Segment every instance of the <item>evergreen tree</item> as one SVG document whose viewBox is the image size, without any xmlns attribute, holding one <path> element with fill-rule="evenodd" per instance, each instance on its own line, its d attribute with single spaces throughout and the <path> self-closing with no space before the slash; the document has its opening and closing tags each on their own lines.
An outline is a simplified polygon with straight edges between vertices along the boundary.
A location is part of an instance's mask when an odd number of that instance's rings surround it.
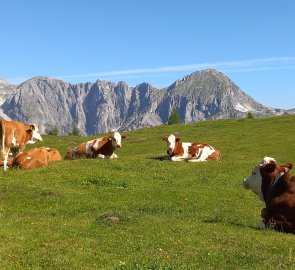
<svg viewBox="0 0 295 270">
<path fill-rule="evenodd" d="M 80 136 L 81 135 L 80 132 L 79 128 L 75 125 L 73 125 L 72 132 L 68 134 L 71 135 L 76 136 Z"/>
<path fill-rule="evenodd" d="M 173 108 L 170 115 L 168 119 L 168 125 L 179 124 L 181 123 L 180 117 L 178 112 L 176 108 Z"/>
<path fill-rule="evenodd" d="M 59 128 L 56 126 L 52 128 L 48 133 L 48 135 L 52 135 L 57 136 L 59 135 Z"/>
<path fill-rule="evenodd" d="M 254 115 L 250 112 L 248 112 L 246 116 L 247 119 L 254 119 Z"/>
</svg>

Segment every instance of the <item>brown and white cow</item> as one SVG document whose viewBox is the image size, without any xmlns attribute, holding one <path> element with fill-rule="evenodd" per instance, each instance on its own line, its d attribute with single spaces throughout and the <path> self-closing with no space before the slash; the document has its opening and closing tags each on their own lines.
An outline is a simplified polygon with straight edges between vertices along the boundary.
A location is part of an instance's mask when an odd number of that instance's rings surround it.
<svg viewBox="0 0 295 270">
<path fill-rule="evenodd" d="M 41 147 L 39 148 L 35 148 L 30 150 L 26 152 L 23 152 L 17 155 L 14 162 L 13 166 L 18 167 L 22 169 L 33 169 L 47 166 L 50 162 L 61 160 L 62 160 L 62 158 L 58 150 L 54 148 L 49 148 Z"/>
<path fill-rule="evenodd" d="M 70 160 L 82 158 L 84 157 L 89 158 L 117 158 L 117 155 L 114 153 L 116 149 L 121 147 L 122 145 L 122 139 L 126 139 L 126 136 L 122 135 L 118 132 L 114 132 L 112 135 L 101 138 L 94 139 L 86 142 L 84 142 L 75 148 L 68 151 L 65 156 L 64 159 L 68 159 Z"/>
<path fill-rule="evenodd" d="M 42 138 L 37 127 L 33 124 L 31 125 L 27 125 L 21 122 L 0 120 L 0 159 L 2 159 L 4 163 L 4 170 L 7 171 L 7 164 L 9 152 L 13 154 L 14 159 L 18 153 L 22 152 L 27 143 L 33 144 L 37 141 L 42 141 Z"/>
<path fill-rule="evenodd" d="M 164 136 L 162 139 L 167 142 L 167 152 L 168 156 L 171 161 L 182 161 L 184 160 L 190 162 L 200 162 L 210 160 L 219 160 L 221 155 L 220 151 L 212 146 L 208 144 L 199 143 L 181 142 L 180 138 L 175 137 L 172 133 L 168 138 Z"/>
<path fill-rule="evenodd" d="M 266 228 L 270 228 L 290 233 L 295 233 L 295 176 L 290 175 L 289 172 L 292 168 L 292 164 L 278 165 L 274 159 L 270 157 L 265 157 L 262 162 L 255 166 L 250 176 L 243 181 L 243 186 L 248 189 L 252 190 L 265 204 L 265 208 L 262 209 L 261 214 L 262 219 L 259 224 L 259 228 L 263 229 Z"/>
</svg>

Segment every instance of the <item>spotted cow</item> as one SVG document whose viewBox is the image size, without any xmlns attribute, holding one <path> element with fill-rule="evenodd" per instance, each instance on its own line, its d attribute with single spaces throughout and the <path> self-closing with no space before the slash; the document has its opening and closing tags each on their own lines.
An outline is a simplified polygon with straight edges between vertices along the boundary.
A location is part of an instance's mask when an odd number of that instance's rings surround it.
<svg viewBox="0 0 295 270">
<path fill-rule="evenodd" d="M 126 136 L 122 135 L 118 132 L 114 132 L 112 135 L 101 138 L 97 138 L 86 142 L 84 142 L 73 149 L 69 150 L 64 157 L 64 159 L 72 160 L 82 158 L 117 158 L 117 155 L 114 153 L 116 149 L 121 147 L 122 145 L 122 140 L 126 138 Z"/>
<path fill-rule="evenodd" d="M 261 218 L 259 225 L 261 229 L 269 228 L 290 233 L 295 233 L 295 176 L 290 175 L 289 172 L 292 168 L 292 164 L 278 165 L 274 159 L 270 157 L 265 157 L 259 164 L 255 166 L 251 173 L 251 175 L 244 180 L 243 183 L 244 188 L 252 190 L 259 198 L 259 199 L 265 203 L 265 208 L 262 209 L 261 214 Z"/>
<path fill-rule="evenodd" d="M 167 142 L 167 152 L 168 156 L 171 161 L 184 161 L 193 162 L 200 162 L 210 160 L 219 160 L 221 156 L 221 152 L 219 150 L 208 144 L 199 143 L 181 142 L 180 138 L 178 138 L 172 134 L 167 137 L 163 137 L 162 139 Z"/>
</svg>

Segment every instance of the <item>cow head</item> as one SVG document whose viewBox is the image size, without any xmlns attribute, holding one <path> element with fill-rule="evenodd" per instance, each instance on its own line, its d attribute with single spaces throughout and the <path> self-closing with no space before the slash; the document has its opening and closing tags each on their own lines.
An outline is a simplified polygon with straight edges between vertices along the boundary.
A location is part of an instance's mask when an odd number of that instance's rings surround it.
<svg viewBox="0 0 295 270">
<path fill-rule="evenodd" d="M 263 185 L 268 184 L 271 182 L 271 180 L 275 178 L 280 172 L 284 172 L 287 173 L 291 170 L 292 166 L 293 165 L 289 163 L 284 165 L 278 166 L 274 158 L 269 157 L 265 157 L 262 162 L 257 165 L 256 165 L 252 171 L 251 175 L 244 180 L 243 183 L 244 188 L 252 190 L 260 199 L 260 200 L 264 201 L 262 190 Z M 263 181 L 268 182 L 270 182 L 268 183 L 264 183 Z"/>
<path fill-rule="evenodd" d="M 176 137 L 174 137 L 176 136 L 172 134 L 167 138 L 168 137 L 164 137 L 161 139 L 167 142 L 167 153 L 170 157 L 172 155 L 174 150 L 176 146 L 176 143 L 180 141 L 180 139 Z"/>
<path fill-rule="evenodd" d="M 114 132 L 109 138 L 109 140 L 113 141 L 112 142 L 112 146 L 115 148 L 120 148 L 122 145 L 122 140 L 126 138 L 126 136 L 122 135 L 118 132 Z"/>
<path fill-rule="evenodd" d="M 43 141 L 43 140 L 39 132 L 39 131 L 38 127 L 34 124 L 32 124 L 31 126 L 30 124 L 30 128 L 27 130 L 28 136 L 29 134 L 29 138 L 28 142 L 29 144 L 33 144 L 37 141 Z"/>
</svg>

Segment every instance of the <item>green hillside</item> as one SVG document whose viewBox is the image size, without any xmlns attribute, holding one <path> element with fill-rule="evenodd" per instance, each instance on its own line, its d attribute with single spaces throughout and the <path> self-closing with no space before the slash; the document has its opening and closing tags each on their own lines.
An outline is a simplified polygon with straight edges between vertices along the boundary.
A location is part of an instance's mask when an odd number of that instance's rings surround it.
<svg viewBox="0 0 295 270">
<path fill-rule="evenodd" d="M 163 126 L 124 133 L 127 137 L 123 142 L 123 147 L 117 151 L 119 158 L 115 160 L 89 160 L 61 161 L 44 168 L 29 171 L 13 170 L 0 174 L 0 269 L 263 269 L 295 269 L 295 236 L 272 231 L 261 231 L 256 228 L 263 205 L 255 194 L 242 188 L 242 182 L 249 174 L 253 167 L 265 156 L 272 156 L 280 163 L 295 162 L 295 115 L 276 118 L 208 121 L 185 125 Z M 172 162 L 160 160 L 166 153 L 166 144 L 161 138 L 175 132 L 185 141 L 197 141 L 211 144 L 222 151 L 221 161 L 198 163 Z M 93 137 L 68 137 L 44 136 L 44 143 L 37 143 L 35 147 L 43 145 L 58 148 L 64 156 L 67 149 Z"/>
</svg>

